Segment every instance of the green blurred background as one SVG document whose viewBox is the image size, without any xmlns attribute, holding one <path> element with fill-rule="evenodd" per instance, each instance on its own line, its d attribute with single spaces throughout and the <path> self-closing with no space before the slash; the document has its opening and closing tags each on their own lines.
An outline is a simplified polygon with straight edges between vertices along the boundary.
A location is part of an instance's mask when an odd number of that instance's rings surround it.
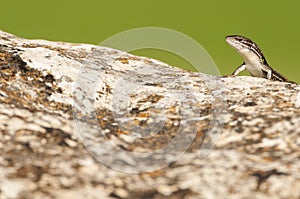
<svg viewBox="0 0 300 199">
<path fill-rule="evenodd" d="M 229 74 L 243 61 L 238 54 L 226 44 L 224 39 L 226 35 L 239 34 L 246 36 L 257 42 L 263 50 L 269 64 L 290 79 L 300 83 L 299 57 L 300 35 L 299 21 L 300 17 L 300 1 L 282 1 L 260 0 L 244 1 L 238 0 L 230 1 L 212 0 L 208 1 L 194 0 L 187 1 L 155 0 L 150 1 L 134 0 L 120 1 L 114 0 L 110 1 L 90 0 L 81 1 L 59 0 L 46 1 L 36 0 L 28 0 L 24 1 L 1 1 L 0 29 L 22 37 L 37 39 L 42 39 L 80 43 L 98 44 L 102 41 L 113 35 L 129 29 L 141 27 L 162 27 L 176 30 L 189 36 L 198 42 L 206 49 L 217 65 L 222 75 Z M 159 50 L 144 49 L 132 52 L 136 54 L 156 58 L 175 66 L 191 69 L 190 64 L 181 58 L 173 54 Z"/>
</svg>

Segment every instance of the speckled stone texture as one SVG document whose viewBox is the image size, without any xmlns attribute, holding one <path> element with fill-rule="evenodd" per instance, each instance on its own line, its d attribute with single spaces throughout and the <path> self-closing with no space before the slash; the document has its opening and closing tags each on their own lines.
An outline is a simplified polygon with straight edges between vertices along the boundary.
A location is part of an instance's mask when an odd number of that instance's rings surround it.
<svg viewBox="0 0 300 199">
<path fill-rule="evenodd" d="M 300 198 L 300 87 L 295 84 L 275 82 L 259 78 L 247 77 L 223 78 L 181 70 L 153 59 L 134 56 L 118 50 L 90 45 L 53 42 L 41 40 L 28 40 L 0 31 L 0 198 L 44 198 L 130 198 L 157 199 L 168 198 L 172 199 L 217 198 Z M 179 137 L 180 142 L 170 149 L 171 153 L 163 159 L 159 156 L 141 161 L 128 156 L 128 152 L 143 153 L 156 150 L 168 145 L 175 137 Z M 78 77 L 87 71 L 82 70 L 83 65 L 94 73 L 84 76 L 87 80 L 84 85 L 92 85 L 91 75 L 99 79 L 98 84 L 90 89 L 95 92 L 91 96 L 78 82 Z M 121 120 L 115 119 L 123 112 L 118 105 L 118 94 L 125 91 L 130 95 L 131 104 L 125 108 Z M 176 149 L 184 150 L 183 155 L 161 168 L 151 170 L 151 165 L 160 160 L 166 161 L 176 156 Z M 80 105 L 84 100 L 93 102 L 95 122 Z M 119 149 L 120 159 L 112 158 L 110 151 L 104 143 L 115 143 Z M 213 147 L 207 156 L 201 155 L 200 146 Z M 75 119 L 84 124 L 85 130 L 78 134 Z M 130 90 L 123 85 L 129 81 L 135 85 L 144 85 Z M 150 118 L 155 113 L 165 115 L 166 118 Z M 134 118 L 121 128 L 119 124 L 129 118 Z M 143 131 L 145 125 L 153 125 L 152 131 Z M 104 165 L 96 156 L 104 158 Z M 187 148 L 183 145 L 191 141 Z M 158 130 L 153 127 L 163 126 Z M 145 136 L 141 132 L 150 134 Z M 74 92 L 75 87 L 78 93 Z"/>
</svg>

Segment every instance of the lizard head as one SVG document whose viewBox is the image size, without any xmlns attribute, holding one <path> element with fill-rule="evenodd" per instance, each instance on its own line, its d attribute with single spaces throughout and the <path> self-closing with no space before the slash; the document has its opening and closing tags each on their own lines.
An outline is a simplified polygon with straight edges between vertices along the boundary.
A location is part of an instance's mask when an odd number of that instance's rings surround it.
<svg viewBox="0 0 300 199">
<path fill-rule="evenodd" d="M 233 48 L 243 57 L 246 62 L 251 60 L 253 61 L 256 60 L 265 63 L 267 63 L 265 58 L 263 55 L 261 50 L 257 44 L 248 38 L 242 36 L 236 35 L 231 35 L 226 37 L 226 42 Z"/>
</svg>

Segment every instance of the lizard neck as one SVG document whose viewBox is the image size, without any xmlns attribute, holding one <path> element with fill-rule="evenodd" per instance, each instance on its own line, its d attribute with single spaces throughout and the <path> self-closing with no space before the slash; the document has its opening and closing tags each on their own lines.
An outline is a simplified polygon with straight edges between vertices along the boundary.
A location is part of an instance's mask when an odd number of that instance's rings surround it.
<svg viewBox="0 0 300 199">
<path fill-rule="evenodd" d="M 242 49 L 237 52 L 243 57 L 245 66 L 246 68 L 252 76 L 266 78 L 266 75 L 262 72 L 265 70 L 271 70 L 271 69 L 266 60 L 263 56 L 262 54 L 258 54 L 250 49 L 246 48 L 247 49 Z"/>
</svg>

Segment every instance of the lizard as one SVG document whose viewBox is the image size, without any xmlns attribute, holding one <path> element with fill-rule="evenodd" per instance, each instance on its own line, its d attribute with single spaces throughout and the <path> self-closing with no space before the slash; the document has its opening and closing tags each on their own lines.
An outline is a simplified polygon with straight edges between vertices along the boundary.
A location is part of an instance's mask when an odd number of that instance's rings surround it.
<svg viewBox="0 0 300 199">
<path fill-rule="evenodd" d="M 246 70 L 248 70 L 251 75 L 251 76 L 265 78 L 270 80 L 277 81 L 293 83 L 297 84 L 297 83 L 290 81 L 285 77 L 283 75 L 276 71 L 269 65 L 260 48 L 257 44 L 248 38 L 242 36 L 236 35 L 231 35 L 226 37 L 226 42 L 234 49 L 243 57 L 244 61 L 232 74 L 232 76 L 234 76 L 238 75 L 241 71 Z"/>
</svg>

